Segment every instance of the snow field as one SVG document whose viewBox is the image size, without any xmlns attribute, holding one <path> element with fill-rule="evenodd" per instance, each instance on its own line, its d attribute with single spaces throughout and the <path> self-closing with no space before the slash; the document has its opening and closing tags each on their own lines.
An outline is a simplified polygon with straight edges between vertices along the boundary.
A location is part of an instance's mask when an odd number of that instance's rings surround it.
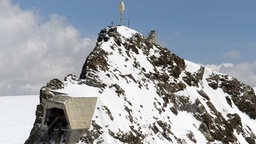
<svg viewBox="0 0 256 144">
<path fill-rule="evenodd" d="M 35 114 L 36 106 L 39 102 L 39 97 L 35 95 L 36 96 L 10 96 L 0 97 L 0 116 L 1 114 L 0 123 L 0 143 L 5 144 L 19 144 L 24 143 L 29 136 L 31 129 L 32 129 L 35 118 Z"/>
</svg>

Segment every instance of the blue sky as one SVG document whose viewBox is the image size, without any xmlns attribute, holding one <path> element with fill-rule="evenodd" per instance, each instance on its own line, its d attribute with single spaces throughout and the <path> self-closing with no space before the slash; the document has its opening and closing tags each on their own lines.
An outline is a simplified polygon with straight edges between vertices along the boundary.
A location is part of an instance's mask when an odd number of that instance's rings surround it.
<svg viewBox="0 0 256 144">
<path fill-rule="evenodd" d="M 113 21 L 115 25 L 119 23 L 119 8 L 120 0 L 93 0 L 93 1 L 81 0 L 0 0 L 0 96 L 11 95 L 38 94 L 40 88 L 52 79 L 57 78 L 61 80 L 68 74 L 74 74 L 79 76 L 85 59 L 95 46 L 97 36 L 101 29 L 109 25 Z M 179 56 L 190 61 L 205 65 L 217 71 L 229 74 L 250 85 L 256 87 L 256 60 L 255 56 L 256 48 L 256 8 L 255 10 L 256 1 L 252 0 L 243 1 L 239 0 L 216 0 L 212 1 L 200 0 L 164 0 L 160 1 L 152 0 L 124 0 L 126 6 L 125 15 L 125 24 L 130 18 L 130 27 L 146 35 L 153 29 L 158 32 L 158 41 L 162 46 L 166 47 Z"/>
<path fill-rule="evenodd" d="M 218 64 L 226 62 L 238 63 L 245 62 L 251 62 L 255 61 L 256 43 L 255 30 L 256 22 L 256 8 L 255 10 L 256 1 L 250 0 L 245 1 L 233 0 L 217 0 L 213 1 L 197 0 L 190 1 L 188 0 L 164 0 L 160 1 L 150 0 L 125 0 L 126 9 L 125 14 L 126 21 L 129 17 L 131 27 L 140 32 L 146 35 L 151 29 L 156 29 L 159 36 L 159 43 L 167 47 L 172 51 L 185 58 L 198 63 L 210 64 Z M 54 13 L 66 18 L 66 20 L 80 30 L 82 35 L 92 37 L 96 37 L 100 29 L 105 26 L 110 25 L 111 21 L 119 24 L 119 6 L 120 0 L 114 0 L 108 1 L 96 0 L 92 1 L 80 0 L 73 1 L 67 0 L 26 0 L 22 1 L 18 0 L 11 0 L 19 5 L 24 9 L 32 9 L 39 13 L 41 16 L 46 17 Z"/>
</svg>

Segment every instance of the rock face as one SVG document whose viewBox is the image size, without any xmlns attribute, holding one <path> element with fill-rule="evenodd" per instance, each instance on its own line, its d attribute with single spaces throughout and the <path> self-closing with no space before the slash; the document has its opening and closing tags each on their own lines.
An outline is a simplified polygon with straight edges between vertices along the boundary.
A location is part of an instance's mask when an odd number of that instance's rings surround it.
<svg viewBox="0 0 256 144">
<path fill-rule="evenodd" d="M 240 82 L 233 77 L 215 72 L 207 68 L 183 59 L 133 30 L 123 26 L 109 27 L 101 30 L 95 48 L 87 58 L 83 67 L 80 77 L 69 75 L 62 82 L 56 79 L 51 81 L 44 87 L 40 90 L 40 103 L 37 108 L 36 113 L 36 120 L 29 139 L 31 139 L 37 128 L 43 122 L 42 118 L 45 101 L 59 93 L 65 93 L 71 96 L 82 96 L 86 97 L 92 95 L 97 96 L 98 98 L 90 129 L 87 129 L 85 135 L 79 140 L 79 143 L 122 143 L 138 144 L 141 143 L 247 143 L 252 144 L 256 143 L 256 99 L 255 92 L 251 87 Z"/>
</svg>

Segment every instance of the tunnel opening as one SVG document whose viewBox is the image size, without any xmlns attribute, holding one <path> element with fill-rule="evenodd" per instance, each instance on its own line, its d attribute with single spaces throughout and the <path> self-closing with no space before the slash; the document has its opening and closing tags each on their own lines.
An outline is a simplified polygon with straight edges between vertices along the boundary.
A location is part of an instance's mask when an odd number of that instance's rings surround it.
<svg viewBox="0 0 256 144">
<path fill-rule="evenodd" d="M 55 108 L 50 108 L 52 109 L 47 109 L 46 114 L 45 120 L 44 124 L 47 125 L 48 128 L 47 133 L 48 140 L 51 144 L 51 142 L 64 143 L 66 142 L 66 132 L 68 129 L 68 125 L 66 117 L 64 112 L 63 109 Z"/>
</svg>

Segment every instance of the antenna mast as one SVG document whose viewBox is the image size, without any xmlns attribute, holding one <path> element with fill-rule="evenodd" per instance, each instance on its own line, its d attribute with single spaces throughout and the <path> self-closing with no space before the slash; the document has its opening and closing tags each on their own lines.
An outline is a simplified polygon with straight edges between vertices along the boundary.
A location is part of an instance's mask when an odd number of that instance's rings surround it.
<svg viewBox="0 0 256 144">
<path fill-rule="evenodd" d="M 120 5 L 119 9 L 120 7 L 120 25 L 123 25 L 124 15 L 125 8 L 125 4 L 124 4 L 123 0 L 121 0 Z"/>
</svg>

